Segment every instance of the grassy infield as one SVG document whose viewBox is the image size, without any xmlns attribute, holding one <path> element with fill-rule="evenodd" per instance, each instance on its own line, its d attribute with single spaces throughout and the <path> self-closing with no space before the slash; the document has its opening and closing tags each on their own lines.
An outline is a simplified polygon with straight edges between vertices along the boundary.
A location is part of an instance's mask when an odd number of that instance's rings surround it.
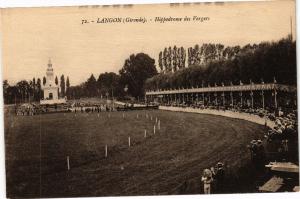
<svg viewBox="0 0 300 199">
<path fill-rule="evenodd" d="M 255 175 L 249 165 L 250 155 L 246 146 L 251 140 L 263 137 L 263 127 L 250 122 L 217 116 L 199 114 L 172 112 L 155 110 L 151 111 L 135 111 L 125 112 L 125 119 L 122 112 L 100 113 L 98 118 L 97 113 L 76 113 L 60 113 L 31 116 L 17 116 L 7 113 L 5 115 L 5 128 L 7 183 L 8 197 L 45 197 L 131 195 L 175 194 L 198 194 L 203 192 L 200 180 L 203 169 L 213 166 L 219 161 L 225 162 L 226 166 L 227 181 L 223 192 L 251 192 L 255 190 L 251 185 Z M 156 116 L 161 122 L 161 130 L 157 130 L 154 136 L 153 131 Z M 108 157 L 104 158 L 104 146 L 108 144 Z M 69 156 L 71 169 L 67 171 L 66 157 Z M 131 148 L 128 147 L 128 136 L 131 136 Z M 144 129 L 147 129 L 147 138 L 144 138 Z M 241 179 L 238 174 L 246 179 Z M 149 115 L 148 120 L 145 113 Z"/>
</svg>

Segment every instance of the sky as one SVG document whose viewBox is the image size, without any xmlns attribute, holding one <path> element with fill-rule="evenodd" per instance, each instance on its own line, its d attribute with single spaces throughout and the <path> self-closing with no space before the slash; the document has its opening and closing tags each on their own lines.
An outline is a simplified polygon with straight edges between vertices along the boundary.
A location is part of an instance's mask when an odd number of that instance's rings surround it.
<svg viewBox="0 0 300 199">
<path fill-rule="evenodd" d="M 293 35 L 295 35 L 295 1 L 284 1 L 252 2 L 235 2 L 220 4 L 189 4 L 172 6 L 168 4 L 122 6 L 116 7 L 91 6 L 87 7 L 59 7 L 37 8 L 13 8 L 1 10 L 1 20 L 0 28 L 2 36 L 2 64 L 3 78 L 13 84 L 23 79 L 27 80 L 45 76 L 48 61 L 51 57 L 55 75 L 59 76 L 63 74 L 69 76 L 71 85 L 77 85 L 83 82 L 93 73 L 97 78 L 101 72 L 118 72 L 122 67 L 125 60 L 132 54 L 143 52 L 156 60 L 156 66 L 159 52 L 169 46 L 182 46 L 186 48 L 199 44 L 211 42 L 227 45 L 241 45 L 257 43 L 264 41 L 275 41 L 287 36 L 291 32 L 290 18 L 292 18 Z M 82 20 L 95 21 L 104 17 L 128 17 L 135 18 L 144 17 L 149 21 L 146 23 L 96 23 L 82 24 Z M 155 22 L 155 17 L 186 17 L 194 17 L 192 16 L 209 17 L 209 21 L 201 22 L 192 20 L 188 22 L 173 22 L 159 23 Z"/>
</svg>

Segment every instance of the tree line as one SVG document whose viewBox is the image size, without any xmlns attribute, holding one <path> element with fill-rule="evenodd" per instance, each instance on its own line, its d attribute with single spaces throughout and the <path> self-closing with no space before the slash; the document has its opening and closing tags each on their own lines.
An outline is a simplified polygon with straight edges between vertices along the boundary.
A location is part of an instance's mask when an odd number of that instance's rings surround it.
<svg viewBox="0 0 300 199">
<path fill-rule="evenodd" d="M 262 42 L 258 44 L 248 44 L 244 46 L 225 47 L 223 44 L 208 44 L 198 45 L 188 48 L 187 59 L 188 67 L 185 67 L 186 59 L 185 61 L 186 53 L 183 47 L 170 47 L 159 53 L 158 66 L 162 72 L 158 74 L 155 63 L 155 60 L 145 53 L 132 54 L 125 60 L 123 65 L 117 74 L 112 72 L 101 73 L 97 78 L 93 74 L 84 82 L 76 86 L 70 86 L 70 82 L 68 76 L 65 81 L 64 74 L 60 78 L 60 84 L 55 76 L 55 83 L 60 89 L 60 97 L 67 96 L 68 99 L 75 99 L 86 97 L 118 98 L 123 99 L 127 97 L 143 98 L 146 90 L 166 89 L 199 87 L 213 85 L 225 85 L 238 84 L 241 82 L 272 82 L 275 76 L 278 83 L 289 84 L 296 85 L 296 44 L 288 37 L 275 42 Z M 23 80 L 12 86 L 5 80 L 3 84 L 5 103 L 16 103 L 32 101 L 39 101 L 43 96 L 41 84 L 46 85 L 46 78 L 42 77 L 42 83 L 40 78 L 29 80 L 30 81 Z"/>
<path fill-rule="evenodd" d="M 84 97 L 96 97 L 107 98 L 111 99 L 112 97 L 122 99 L 129 96 L 142 99 L 144 95 L 145 91 L 144 86 L 146 79 L 150 78 L 157 74 L 157 70 L 155 64 L 155 60 L 148 55 L 143 53 L 139 53 L 130 55 L 125 61 L 122 68 L 120 69 L 118 74 L 113 72 L 108 72 L 102 73 L 96 78 L 93 73 L 86 81 L 79 85 L 70 87 L 70 98 L 77 99 Z"/>
<path fill-rule="evenodd" d="M 145 88 L 150 90 L 163 89 L 188 88 L 206 86 L 239 84 L 240 82 L 249 83 L 250 81 L 258 83 L 263 82 L 272 82 L 275 77 L 278 83 L 293 85 L 296 85 L 296 42 L 294 42 L 288 37 L 275 42 L 262 42 L 258 44 L 248 45 L 243 46 L 225 47 L 221 45 L 204 44 L 199 48 L 196 44 L 195 48 L 189 48 L 188 59 L 189 68 L 183 68 L 175 72 L 161 73 L 151 78 L 146 81 Z"/>
<path fill-rule="evenodd" d="M 190 47 L 186 50 L 182 47 L 177 48 L 176 44 L 173 48 L 171 47 L 165 47 L 164 50 L 159 52 L 158 63 L 161 72 L 164 73 L 171 72 L 175 72 L 181 69 L 186 67 L 186 56 L 187 58 L 187 65 L 188 67 L 196 65 L 200 65 L 204 66 L 209 64 L 210 62 L 217 61 L 226 60 L 230 60 L 234 59 L 237 54 L 250 51 L 251 53 L 259 46 L 255 44 L 254 45 L 248 44 L 241 48 L 240 46 L 228 46 L 226 47 L 222 44 L 205 43 L 200 46 L 197 43 L 194 47 Z"/>
<path fill-rule="evenodd" d="M 176 71 L 185 67 L 186 57 L 186 50 L 182 47 L 178 47 L 178 49 L 176 45 L 173 48 L 171 47 L 166 48 L 162 51 L 159 54 L 158 62 L 161 72 L 172 72 L 170 71 L 176 72 Z"/>
<path fill-rule="evenodd" d="M 43 99 L 43 95 L 42 86 L 45 86 L 46 82 L 46 78 L 45 75 L 42 79 L 33 77 L 32 80 L 22 80 L 18 82 L 14 85 L 9 85 L 8 81 L 6 80 L 3 81 L 3 90 L 4 102 L 5 104 L 22 103 L 27 103 L 37 101 L 41 101 L 39 100 Z M 69 96 L 70 92 L 70 81 L 68 76 L 65 81 L 65 75 L 61 75 L 60 80 L 60 85 L 59 83 L 57 75 L 55 78 L 55 85 L 59 87 L 59 95 L 61 98 L 67 96 Z"/>
<path fill-rule="evenodd" d="M 150 78 L 157 74 L 157 70 L 155 64 L 155 60 L 145 53 L 131 54 L 125 61 L 122 68 L 119 71 L 119 73 L 107 72 L 100 74 L 97 79 L 93 73 L 85 82 L 75 86 L 70 86 L 69 76 L 66 78 L 62 75 L 59 83 L 57 75 L 55 78 L 55 85 L 59 87 L 59 96 L 63 97 L 67 96 L 68 99 L 77 99 L 85 97 L 92 97 L 113 98 L 111 97 L 120 98 L 131 97 L 143 99 L 145 91 L 144 86 L 146 79 Z M 4 94 L 4 100 L 5 104 L 20 103 L 38 101 L 43 98 L 42 86 L 46 84 L 46 76 L 41 79 L 40 78 L 29 80 L 30 81 L 23 80 L 14 85 L 9 85 L 7 80 L 4 80 L 3 84 Z"/>
</svg>

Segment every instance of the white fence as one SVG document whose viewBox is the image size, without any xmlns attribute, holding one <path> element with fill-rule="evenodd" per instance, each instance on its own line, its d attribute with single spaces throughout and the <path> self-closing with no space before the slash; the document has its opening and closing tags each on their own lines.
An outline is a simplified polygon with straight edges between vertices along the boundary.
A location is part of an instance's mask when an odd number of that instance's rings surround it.
<svg viewBox="0 0 300 199">
<path fill-rule="evenodd" d="M 162 110 L 173 111 L 184 112 L 197 113 L 206 114 L 217 115 L 227 117 L 240 119 L 245 120 L 259 124 L 264 125 L 267 123 L 267 126 L 271 128 L 272 128 L 276 125 L 275 124 L 274 122 L 270 120 L 265 118 L 266 117 L 261 117 L 257 115 L 239 112 L 235 112 L 228 110 L 224 110 L 204 109 L 191 108 L 187 107 L 186 108 L 178 107 L 159 106 L 159 109 Z"/>
<path fill-rule="evenodd" d="M 46 100 L 40 100 L 40 104 L 44 105 L 45 104 L 50 104 L 48 105 L 57 104 L 62 104 L 66 103 L 66 99 L 64 98 L 60 98 L 62 99 L 58 99 Z"/>
</svg>

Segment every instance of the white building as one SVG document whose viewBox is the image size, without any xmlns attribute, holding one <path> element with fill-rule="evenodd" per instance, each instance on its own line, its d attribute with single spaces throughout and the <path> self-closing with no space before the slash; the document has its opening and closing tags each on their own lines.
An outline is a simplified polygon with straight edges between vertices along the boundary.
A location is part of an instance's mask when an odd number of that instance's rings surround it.
<svg viewBox="0 0 300 199">
<path fill-rule="evenodd" d="M 45 85 L 42 86 L 43 94 L 43 100 L 40 100 L 40 104 L 57 104 L 66 103 L 65 97 L 60 99 L 58 94 L 59 90 L 58 85 L 55 84 L 54 75 L 51 60 L 49 59 L 48 65 L 46 73 L 46 81 Z"/>
</svg>

